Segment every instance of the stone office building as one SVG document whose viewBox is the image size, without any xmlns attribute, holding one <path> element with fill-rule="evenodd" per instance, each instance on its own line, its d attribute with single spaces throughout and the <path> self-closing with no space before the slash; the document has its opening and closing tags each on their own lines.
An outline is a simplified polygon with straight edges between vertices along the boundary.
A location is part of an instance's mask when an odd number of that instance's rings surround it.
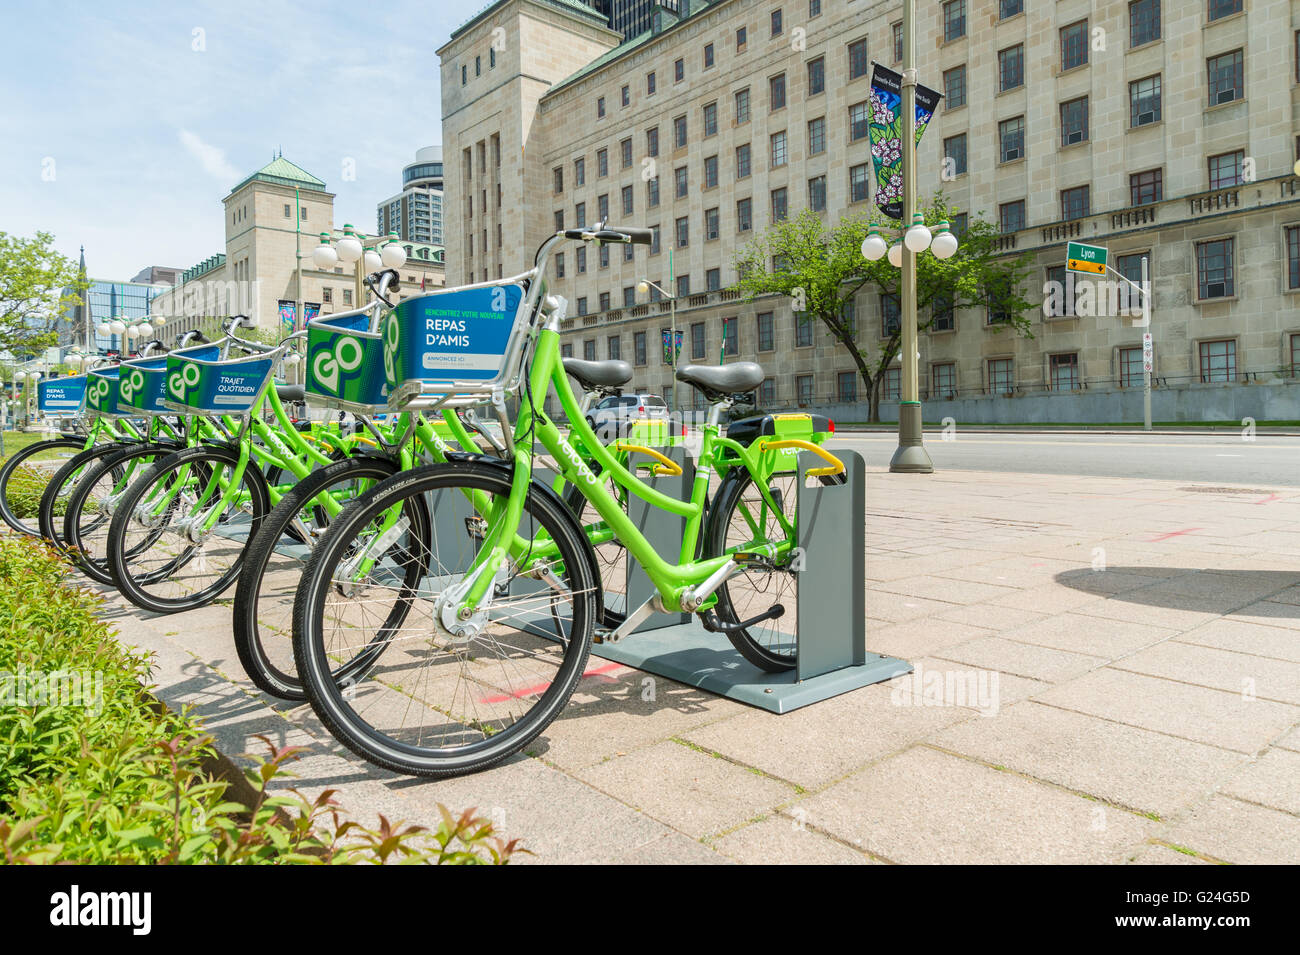
<svg viewBox="0 0 1300 955">
<path fill-rule="evenodd" d="M 609 30 L 604 17 L 575 0 L 500 0 L 470 19 L 441 50 L 447 209 L 458 214 L 446 237 L 449 281 L 480 281 L 523 270 L 539 242 L 554 229 L 604 219 L 656 228 L 653 248 L 564 248 L 552 285 L 571 302 L 564 349 L 579 356 L 628 358 L 637 368 L 634 387 L 667 394 L 672 386 L 662 344 L 670 302 L 637 297 L 637 282 L 649 279 L 675 296 L 683 361 L 758 360 L 769 373 L 760 397 L 767 407 L 827 406 L 848 420 L 865 418 L 862 387 L 849 358 L 818 328 L 797 323 L 786 299 L 744 300 L 735 289 L 734 253 L 776 219 L 809 207 L 831 223 L 848 214 L 870 214 L 874 187 L 867 134 L 871 61 L 900 68 L 902 4 L 864 0 L 719 0 L 657 11 L 651 28 L 627 40 Z M 956 208 L 1000 224 L 1006 251 L 1032 254 L 1031 299 L 1062 274 L 1069 239 L 1105 245 L 1120 272 L 1137 278 L 1143 254 L 1151 262 L 1156 418 L 1300 418 L 1300 184 L 1293 167 L 1300 153 L 1300 7 L 1285 2 L 1068 0 L 1031 7 L 1022 0 L 921 0 L 917 4 L 918 79 L 945 94 L 919 148 L 919 194 L 942 188 Z M 1016 338 L 981 309 L 959 310 L 920 338 L 921 387 L 928 419 L 1093 421 L 1141 418 L 1142 330 L 1122 316 L 1083 315 L 1069 301 L 1054 314 L 1034 313 L 1032 338 Z M 863 342 L 873 349 L 896 319 L 893 303 L 865 288 L 854 302 Z M 883 380 L 886 419 L 899 386 L 897 367 Z"/>
</svg>

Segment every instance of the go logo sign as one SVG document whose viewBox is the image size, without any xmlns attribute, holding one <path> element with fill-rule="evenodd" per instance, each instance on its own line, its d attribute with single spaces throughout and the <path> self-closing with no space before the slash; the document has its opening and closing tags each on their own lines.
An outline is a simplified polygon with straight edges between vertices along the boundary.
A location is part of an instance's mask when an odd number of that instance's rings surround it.
<svg viewBox="0 0 1300 955">
<path fill-rule="evenodd" d="M 398 381 L 395 365 L 396 351 L 400 334 L 398 323 L 395 315 L 390 315 L 385 323 L 383 331 L 383 359 L 387 380 L 390 385 L 396 385 Z"/>
<path fill-rule="evenodd" d="M 92 406 L 98 408 L 102 406 L 109 393 L 110 387 L 109 381 L 103 378 L 97 378 L 88 389 L 88 400 Z"/>
<path fill-rule="evenodd" d="M 134 370 L 119 382 L 119 396 L 128 403 L 133 405 L 136 393 L 143 389 L 144 383 L 144 374 L 138 370 Z"/>
<path fill-rule="evenodd" d="M 331 351 L 321 351 L 313 361 L 312 371 L 318 382 L 327 390 L 336 394 L 339 392 L 340 372 L 347 373 L 354 371 L 362 364 L 363 352 L 361 344 L 357 339 L 345 336 L 340 339 Z M 386 333 L 385 340 L 385 356 L 386 368 L 389 363 L 389 352 Z"/>
<path fill-rule="evenodd" d="M 167 385 L 169 393 L 178 401 L 184 402 L 186 389 L 196 386 L 199 382 L 201 375 L 198 365 L 192 364 L 186 364 L 179 370 L 169 375 Z"/>
</svg>

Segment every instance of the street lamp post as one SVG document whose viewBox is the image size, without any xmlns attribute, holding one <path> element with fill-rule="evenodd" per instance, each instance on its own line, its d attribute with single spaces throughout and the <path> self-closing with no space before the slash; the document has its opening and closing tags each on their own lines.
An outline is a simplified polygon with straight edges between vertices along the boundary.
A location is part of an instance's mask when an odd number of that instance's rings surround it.
<svg viewBox="0 0 1300 955">
<path fill-rule="evenodd" d="M 675 401 L 676 388 L 675 383 L 675 373 L 677 361 L 676 326 L 675 310 L 676 296 L 668 293 L 656 283 L 643 279 L 636 286 L 638 293 L 647 294 L 652 287 L 666 297 L 670 303 L 671 325 L 670 332 L 669 351 L 671 371 L 669 385 L 669 409 L 670 413 L 676 412 Z M 671 250 L 669 250 L 671 273 Z"/>
</svg>

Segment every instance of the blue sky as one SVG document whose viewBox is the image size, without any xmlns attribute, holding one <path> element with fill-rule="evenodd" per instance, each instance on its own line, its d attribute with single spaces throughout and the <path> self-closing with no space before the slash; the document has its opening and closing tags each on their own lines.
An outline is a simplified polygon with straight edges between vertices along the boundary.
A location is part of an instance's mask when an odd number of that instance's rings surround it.
<svg viewBox="0 0 1300 955">
<path fill-rule="evenodd" d="M 318 177 L 335 193 L 335 221 L 374 231 L 376 203 L 400 190 L 400 168 L 413 160 L 416 148 L 441 142 L 437 48 L 481 3 L 457 5 L 409 0 L 293 3 L 228 0 L 216 3 L 5 1 L 0 10 L 0 231 L 29 236 L 39 228 L 54 233 L 59 250 L 73 257 L 84 243 L 89 273 L 96 278 L 129 279 L 147 265 L 188 267 L 224 248 L 221 200 L 233 185 L 272 158 L 277 151 Z M 342 181 L 344 159 L 355 159 L 356 181 Z"/>
</svg>

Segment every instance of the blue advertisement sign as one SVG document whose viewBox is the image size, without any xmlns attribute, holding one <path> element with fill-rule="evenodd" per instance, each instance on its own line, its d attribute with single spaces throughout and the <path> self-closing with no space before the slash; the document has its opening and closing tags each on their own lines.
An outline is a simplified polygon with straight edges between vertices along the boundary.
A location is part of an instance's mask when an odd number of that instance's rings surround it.
<svg viewBox="0 0 1300 955">
<path fill-rule="evenodd" d="M 214 414 L 243 414 L 249 412 L 261 394 L 271 375 L 274 361 L 269 357 L 220 362 L 206 361 L 197 354 L 198 349 L 184 349 L 167 355 L 165 406 L 178 410 Z"/>
<path fill-rule="evenodd" d="M 85 399 L 87 387 L 87 377 L 83 375 L 56 378 L 38 381 L 38 406 L 41 412 L 48 415 L 55 414 L 67 414 L 79 412 Z"/>
<path fill-rule="evenodd" d="M 383 356 L 385 372 L 390 390 L 408 380 L 439 384 L 454 381 L 490 381 L 498 377 L 525 290 L 517 284 L 433 293 L 403 301 L 385 319 L 383 325 Z"/>
<path fill-rule="evenodd" d="M 387 401 L 387 385 L 385 377 L 382 340 L 379 334 L 369 332 L 369 316 L 366 312 L 312 320 L 308 325 L 307 369 L 305 387 L 308 396 L 324 399 L 327 404 L 354 406 L 383 407 Z"/>
</svg>

